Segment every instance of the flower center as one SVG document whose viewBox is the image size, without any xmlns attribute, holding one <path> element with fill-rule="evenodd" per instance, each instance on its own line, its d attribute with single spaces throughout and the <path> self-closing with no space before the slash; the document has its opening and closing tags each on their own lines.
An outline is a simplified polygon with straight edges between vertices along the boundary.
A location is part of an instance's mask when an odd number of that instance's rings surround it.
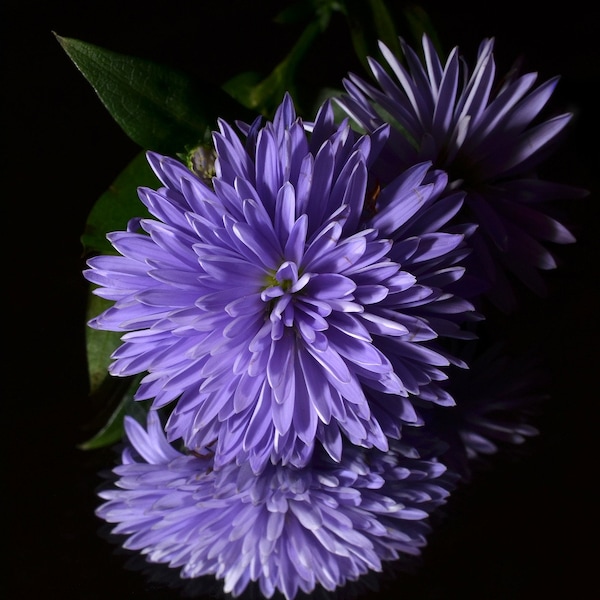
<svg viewBox="0 0 600 600">
<path fill-rule="evenodd" d="M 298 267 L 293 261 L 284 261 L 276 271 L 272 271 L 267 277 L 266 284 L 261 293 L 261 299 L 265 302 L 269 304 L 267 311 L 272 322 L 282 320 L 286 326 L 293 326 L 294 314 L 292 299 L 294 295 L 305 287 L 309 281 L 311 276 L 307 273 L 299 274 Z"/>
<path fill-rule="evenodd" d="M 274 271 L 267 277 L 266 284 L 261 293 L 261 299 L 266 302 L 279 297 L 289 294 L 293 294 L 304 288 L 310 279 L 310 275 L 305 273 L 300 276 L 297 265 L 293 262 L 289 261 L 284 261 L 276 271 Z"/>
</svg>

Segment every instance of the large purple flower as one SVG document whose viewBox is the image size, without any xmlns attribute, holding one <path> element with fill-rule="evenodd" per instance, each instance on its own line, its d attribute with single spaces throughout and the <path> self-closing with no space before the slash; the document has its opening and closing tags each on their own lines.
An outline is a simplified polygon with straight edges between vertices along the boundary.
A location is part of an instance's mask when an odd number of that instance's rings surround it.
<svg viewBox="0 0 600 600">
<path fill-rule="evenodd" d="M 475 249 L 470 256 L 468 267 L 488 285 L 487 296 L 507 313 L 515 307 L 515 294 L 510 280 L 514 274 L 535 291 L 543 293 L 545 286 L 539 270 L 555 269 L 556 263 L 547 243 L 563 244 L 574 242 L 573 235 L 548 212 L 550 201 L 583 196 L 585 191 L 540 179 L 535 171 L 555 148 L 572 116 L 569 112 L 543 120 L 539 118 L 558 82 L 557 76 L 536 86 L 537 73 L 518 74 L 515 69 L 500 82 L 495 82 L 494 39 L 484 39 L 480 44 L 476 64 L 471 72 L 456 46 L 443 65 L 428 36 L 423 36 L 424 61 L 401 39 L 405 64 L 383 44 L 379 44 L 388 68 L 371 58 L 369 63 L 377 85 L 372 84 L 352 73 L 344 82 L 347 93 L 338 99 L 340 106 L 367 132 L 377 130 L 385 122 L 393 124 L 388 141 L 372 170 L 383 184 L 410 166 L 424 160 L 432 161 L 434 167 L 449 172 L 449 190 L 462 189 L 466 191 L 463 218 L 481 225 L 470 241 Z"/>
<path fill-rule="evenodd" d="M 313 457 L 313 463 L 303 469 L 269 464 L 260 475 L 253 474 L 248 465 L 238 466 L 230 464 L 214 472 L 212 456 L 180 453 L 167 442 L 157 412 L 149 411 L 147 430 L 128 416 L 124 423 L 130 443 L 122 455 L 122 464 L 115 468 L 116 483 L 98 493 L 105 501 L 97 510 L 97 516 L 115 525 L 112 532 L 126 537 L 123 547 L 143 553 L 149 562 L 166 564 L 179 570 L 183 579 L 211 575 L 224 580 L 224 591 L 237 596 L 253 581 L 257 581 L 264 596 L 271 597 L 277 589 L 290 600 L 301 590 L 309 594 L 318 584 L 329 591 L 370 571 L 381 571 L 383 561 L 394 560 L 403 555 L 419 555 L 426 542 L 430 528 L 428 517 L 434 509 L 445 503 L 453 484 L 445 478 L 445 466 L 432 458 L 424 459 L 408 457 L 396 449 L 383 453 L 351 446 L 345 449 L 342 461 L 338 464 L 325 454 Z"/>
<path fill-rule="evenodd" d="M 147 371 L 135 399 L 153 399 L 154 409 L 178 399 L 166 426 L 170 441 L 181 437 L 188 448 L 203 448 L 217 441 L 215 463 L 218 468 L 230 461 L 249 462 L 257 473 L 270 461 L 302 466 L 310 459 L 316 438 L 339 460 L 343 434 L 355 444 L 387 450 L 388 441 L 366 395 L 385 396 L 388 407 L 382 414 L 411 422 L 417 420 L 406 397 L 425 391 L 434 403 L 453 403 L 447 393 L 437 386 L 452 358 L 435 345 L 437 336 L 462 336 L 457 322 L 473 307 L 449 292 L 463 272 L 465 226 L 446 233 L 438 231 L 461 206 L 462 193 L 434 202 L 448 180 L 443 172 L 430 172 L 428 163 L 415 165 L 375 194 L 368 190 L 368 168 L 386 136 L 387 125 L 370 136 L 356 136 L 346 121 L 336 126 L 329 103 L 320 110 L 310 134 L 296 115 L 288 95 L 269 124 L 241 125 L 241 137 L 224 121 L 215 135 L 216 171 L 211 187 L 176 160 L 149 152 L 148 161 L 164 185 L 160 190 L 140 189 L 140 197 L 155 219 L 141 219 L 141 230 L 109 233 L 110 242 L 121 255 L 90 258 L 86 278 L 99 286 L 95 293 L 116 303 L 89 323 L 94 328 L 127 332 L 113 356 L 112 375 L 126 376 Z M 388 431 L 397 431 L 400 424 L 385 424 Z"/>
</svg>

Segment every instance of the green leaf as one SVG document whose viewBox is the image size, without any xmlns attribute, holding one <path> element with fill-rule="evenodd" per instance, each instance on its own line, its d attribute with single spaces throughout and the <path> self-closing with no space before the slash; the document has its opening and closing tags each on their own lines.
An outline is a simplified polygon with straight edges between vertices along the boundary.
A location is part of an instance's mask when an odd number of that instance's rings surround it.
<svg viewBox="0 0 600 600">
<path fill-rule="evenodd" d="M 313 20 L 319 23 L 322 30 L 326 29 L 330 20 L 332 13 L 337 12 L 344 12 L 345 9 L 343 4 L 344 0 L 299 0 L 299 1 L 283 8 L 274 18 L 274 22 L 281 24 L 295 24 L 301 22 L 308 22 Z"/>
<path fill-rule="evenodd" d="M 110 331 L 99 330 L 88 327 L 86 329 L 86 346 L 90 394 L 95 394 L 99 391 L 105 380 L 109 377 L 108 370 L 111 361 L 110 357 L 112 353 L 121 343 L 120 339 L 123 333 Z M 106 300 L 90 292 L 88 296 L 87 315 L 87 320 L 97 316 L 112 305 L 113 301 Z"/>
<path fill-rule="evenodd" d="M 444 54 L 439 37 L 427 12 L 419 5 L 407 5 L 404 9 L 404 15 L 413 38 L 414 43 L 421 48 L 423 34 L 427 34 L 434 46 L 439 56 L 443 58 Z"/>
<path fill-rule="evenodd" d="M 257 88 L 262 80 L 261 74 L 254 71 L 250 71 L 237 74 L 224 83 L 223 89 L 234 98 L 247 107 L 258 109 L 258 112 L 263 112 L 258 105 L 259 101 L 255 96 L 254 88 Z"/>
<path fill-rule="evenodd" d="M 323 105 L 326 101 L 330 101 L 342 97 L 345 92 L 345 90 L 341 88 L 326 87 L 319 90 L 318 91 L 315 97 L 315 102 L 311 113 L 315 115 L 319 107 Z M 347 113 L 341 108 L 337 102 L 332 101 L 331 106 L 334 116 L 334 122 L 341 123 L 346 118 L 348 117 Z"/>
<path fill-rule="evenodd" d="M 123 420 L 127 410 L 128 398 L 124 397 L 113 414 L 110 417 L 106 424 L 93 437 L 77 446 L 83 450 L 91 450 L 115 444 L 123 437 L 124 431 Z"/>
<path fill-rule="evenodd" d="M 117 443 L 123 436 L 123 417 L 127 414 L 137 418 L 146 412 L 143 403 L 134 400 L 135 392 L 143 375 L 127 377 L 115 377 L 109 374 L 108 369 L 113 351 L 121 344 L 122 332 L 118 332 L 98 330 L 88 327 L 86 331 L 86 345 L 89 381 L 89 399 L 92 405 L 98 408 L 94 423 L 85 429 L 98 430 L 96 434 L 78 446 L 80 449 L 87 450 L 99 448 Z M 87 315 L 88 319 L 96 316 L 111 306 L 113 302 L 95 295 L 90 292 L 88 298 Z"/>
<path fill-rule="evenodd" d="M 385 43 L 397 56 L 401 55 L 400 50 L 399 35 L 395 27 L 394 19 L 383 0 L 345 0 L 345 12 L 355 53 L 361 61 L 366 70 L 371 71 L 366 58 L 371 57 L 377 58 L 380 53 L 378 45 L 379 40 Z"/>
<path fill-rule="evenodd" d="M 297 106 L 298 93 L 296 93 L 295 78 L 296 71 L 301 61 L 309 50 L 315 37 L 320 34 L 327 22 L 319 15 L 318 19 L 310 23 L 304 30 L 290 52 L 273 70 L 266 78 L 260 80 L 260 76 L 252 72 L 243 73 L 227 81 L 222 87 L 225 91 L 249 109 L 255 110 L 267 117 L 272 117 L 276 109 L 281 102 L 285 93 L 289 92 L 294 98 Z"/>
<path fill-rule="evenodd" d="M 85 254 L 98 253 L 115 253 L 114 249 L 105 236 L 109 232 L 125 229 L 129 220 L 134 217 L 150 217 L 149 213 L 138 197 L 137 188 L 141 186 L 156 188 L 160 183 L 146 160 L 145 152 L 141 152 L 136 156 L 95 203 L 88 216 L 81 239 Z"/>
<path fill-rule="evenodd" d="M 127 386 L 118 404 L 104 425 L 100 428 L 96 434 L 77 446 L 83 450 L 92 450 L 112 445 L 120 441 L 124 435 L 124 426 L 123 422 L 126 415 L 132 416 L 139 421 L 143 421 L 142 417 L 146 414 L 147 410 L 142 403 L 133 399 L 134 395 L 139 383 L 140 376 L 133 378 L 129 378 L 124 382 Z"/>
<path fill-rule="evenodd" d="M 62 37 L 54 34 L 65 51 L 95 90 L 100 99 L 112 116 L 130 138 L 145 149 L 151 149 L 164 154 L 174 155 L 202 139 L 207 128 L 214 129 L 218 117 L 240 119 L 249 119 L 247 111 L 219 87 L 200 82 L 179 71 L 142 59 L 124 55 L 75 39 Z"/>
<path fill-rule="evenodd" d="M 396 54 L 399 54 L 400 50 L 399 36 L 394 23 L 394 19 L 390 13 L 384 1 L 382 0 L 369 0 L 369 5 L 371 9 L 373 22 L 376 36 L 378 41 L 382 41 L 387 46 Z"/>
<path fill-rule="evenodd" d="M 314 1 L 301 0 L 285 7 L 275 16 L 273 20 L 275 23 L 287 25 L 311 20 L 314 15 L 315 10 Z"/>
</svg>

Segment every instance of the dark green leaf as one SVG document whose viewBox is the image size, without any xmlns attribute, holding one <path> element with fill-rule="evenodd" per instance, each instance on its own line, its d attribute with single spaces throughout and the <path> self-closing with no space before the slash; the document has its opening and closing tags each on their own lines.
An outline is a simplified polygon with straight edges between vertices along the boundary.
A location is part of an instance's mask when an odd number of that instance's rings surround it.
<svg viewBox="0 0 600 600">
<path fill-rule="evenodd" d="M 145 156 L 145 152 L 140 152 L 119 175 L 106 191 L 95 203 L 87 219 L 81 241 L 86 255 L 93 253 L 115 253 L 113 247 L 106 238 L 106 234 L 113 231 L 124 230 L 129 220 L 134 217 L 146 217 L 150 216 L 146 208 L 139 199 L 137 192 L 137 187 L 144 186 L 155 188 L 159 185 L 159 181 L 149 166 Z"/>
<path fill-rule="evenodd" d="M 338 88 L 327 87 L 319 90 L 318 91 L 315 97 L 315 103 L 311 112 L 312 114 L 316 114 L 319 107 L 323 105 L 326 101 L 330 101 L 336 98 L 340 98 L 345 92 L 345 90 Z M 336 102 L 332 101 L 331 106 L 334 116 L 334 120 L 339 123 L 349 116 Z"/>
<path fill-rule="evenodd" d="M 129 414 L 137 418 L 145 410 L 142 403 L 134 401 L 133 397 L 143 375 L 127 377 L 114 377 L 107 372 L 111 361 L 111 355 L 121 343 L 122 332 L 104 331 L 93 329 L 88 327 L 86 331 L 86 344 L 89 379 L 89 399 L 97 414 L 86 429 L 98 432 L 78 447 L 82 449 L 89 450 L 111 445 L 119 441 L 123 435 L 123 416 Z M 89 292 L 87 314 L 88 319 L 96 316 L 111 306 L 113 302 L 101 298 Z"/>
<path fill-rule="evenodd" d="M 258 87 L 262 79 L 261 74 L 253 71 L 249 71 L 238 74 L 230 79 L 223 85 L 223 89 L 234 98 L 247 107 L 252 107 L 253 103 L 255 106 L 252 108 L 258 108 L 258 102 L 254 97 L 255 94 L 254 89 Z M 262 112 L 259 108 L 258 112 Z"/>
<path fill-rule="evenodd" d="M 404 8 L 404 15 L 413 38 L 413 41 L 417 47 L 421 47 L 423 33 L 428 35 L 440 57 L 444 56 L 441 43 L 431 20 L 426 11 L 419 5 L 409 5 Z"/>
<path fill-rule="evenodd" d="M 383 0 L 345 0 L 345 12 L 355 52 L 366 70 L 370 71 L 367 60 L 368 57 L 378 58 L 380 53 L 378 45 L 379 40 L 383 42 L 396 54 L 400 56 L 400 47 L 398 34 L 395 27 L 394 19 Z"/>
<path fill-rule="evenodd" d="M 311 20 L 315 11 L 314 2 L 303 1 L 299 1 L 283 8 L 273 19 L 276 23 L 285 25 L 294 24 Z"/>
<path fill-rule="evenodd" d="M 121 344 L 120 339 L 123 333 L 110 331 L 97 330 L 87 326 L 86 331 L 86 346 L 90 394 L 94 394 L 98 392 L 104 381 L 109 377 L 108 368 L 111 361 L 110 356 L 115 349 Z M 103 299 L 91 293 L 88 295 L 87 318 L 88 320 L 96 316 L 111 306 L 114 302 Z"/>
<path fill-rule="evenodd" d="M 376 37 L 378 41 L 381 41 L 393 51 L 397 56 L 400 52 L 399 34 L 396 30 L 394 19 L 383 0 L 369 0 L 369 4 L 373 17 L 373 23 Z"/>
<path fill-rule="evenodd" d="M 323 19 L 309 23 L 289 53 L 273 70 L 265 79 L 260 80 L 255 73 L 243 73 L 231 79 L 223 85 L 223 89 L 230 95 L 248 108 L 259 112 L 267 117 L 272 117 L 275 110 L 282 100 L 285 93 L 289 92 L 297 102 L 297 95 L 295 87 L 295 74 L 299 64 L 310 48 L 315 37 L 321 33 L 324 25 Z"/>
<path fill-rule="evenodd" d="M 138 386 L 140 377 L 126 380 L 127 387 L 120 399 L 118 405 L 106 422 L 96 434 L 89 439 L 78 446 L 81 450 L 89 450 L 96 449 L 112 445 L 120 441 L 124 435 L 124 429 L 123 420 L 126 415 L 130 415 L 140 421 L 147 411 L 143 404 L 133 399 L 134 394 Z"/>
<path fill-rule="evenodd" d="M 151 149 L 165 154 L 174 155 L 202 139 L 207 128 L 214 129 L 218 117 L 248 120 L 249 116 L 245 109 L 218 87 L 204 84 L 176 70 L 142 59 L 124 55 L 75 39 L 62 37 L 55 34 L 58 41 L 71 59 L 93 87 L 102 102 L 127 135 L 144 149 Z"/>
<path fill-rule="evenodd" d="M 315 21 L 319 23 L 322 30 L 326 29 L 333 12 L 344 12 L 343 0 L 299 0 L 299 1 L 283 8 L 274 18 L 274 22 L 281 24 L 295 24 L 303 22 Z"/>
<path fill-rule="evenodd" d="M 124 434 L 123 419 L 126 413 L 127 405 L 129 401 L 127 398 L 123 398 L 117 409 L 111 416 L 105 426 L 91 438 L 77 446 L 83 450 L 89 450 L 96 449 L 114 444 L 121 440 Z"/>
</svg>

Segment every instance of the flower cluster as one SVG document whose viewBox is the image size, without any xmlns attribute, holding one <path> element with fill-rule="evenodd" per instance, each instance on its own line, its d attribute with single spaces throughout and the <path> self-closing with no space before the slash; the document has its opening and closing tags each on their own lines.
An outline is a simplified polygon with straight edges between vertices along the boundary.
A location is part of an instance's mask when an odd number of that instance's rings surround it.
<svg viewBox="0 0 600 600">
<path fill-rule="evenodd" d="M 571 116 L 562 115 L 532 124 L 553 93 L 555 78 L 534 88 L 535 74 L 512 75 L 496 88 L 492 40 L 483 40 L 471 75 L 455 47 L 444 65 L 427 37 L 423 39 L 425 62 L 403 41 L 404 62 L 380 45 L 392 73 L 372 59 L 373 84 L 353 74 L 344 83 L 347 93 L 335 99 L 347 116 L 336 120 L 331 100 L 324 102 L 311 122 L 297 115 L 292 97 L 286 93 L 273 118 L 230 124 L 221 118 L 213 135 L 214 175 L 200 176 L 178 159 L 148 151 L 147 160 L 162 185 L 156 189 L 139 187 L 139 198 L 151 216 L 132 220 L 126 230 L 107 235 L 116 253 L 92 257 L 84 274 L 96 293 L 113 304 L 89 323 L 92 328 L 123 333 L 109 370 L 115 376 L 142 375 L 134 399 L 150 402 L 146 426 L 126 417 L 127 447 L 97 514 L 125 538 L 124 546 L 179 570 L 183 579 L 210 574 L 224 581 L 224 590 L 238 596 L 254 580 L 267 598 L 278 590 L 290 600 L 300 591 L 332 590 L 403 555 L 418 555 L 426 543 L 431 516 L 461 480 L 470 478 L 470 463 L 482 454 L 496 453 L 501 443 L 516 444 L 537 433 L 526 415 L 538 392 L 531 392 L 527 373 L 512 385 L 497 386 L 504 358 L 470 360 L 462 349 L 474 341 L 487 299 L 508 310 L 515 307 L 507 270 L 537 289 L 541 270 L 557 265 L 543 242 L 564 243 L 575 241 L 566 228 L 543 212 L 544 201 L 580 196 L 580 190 L 538 179 L 533 171 L 558 141 Z"/>
</svg>

